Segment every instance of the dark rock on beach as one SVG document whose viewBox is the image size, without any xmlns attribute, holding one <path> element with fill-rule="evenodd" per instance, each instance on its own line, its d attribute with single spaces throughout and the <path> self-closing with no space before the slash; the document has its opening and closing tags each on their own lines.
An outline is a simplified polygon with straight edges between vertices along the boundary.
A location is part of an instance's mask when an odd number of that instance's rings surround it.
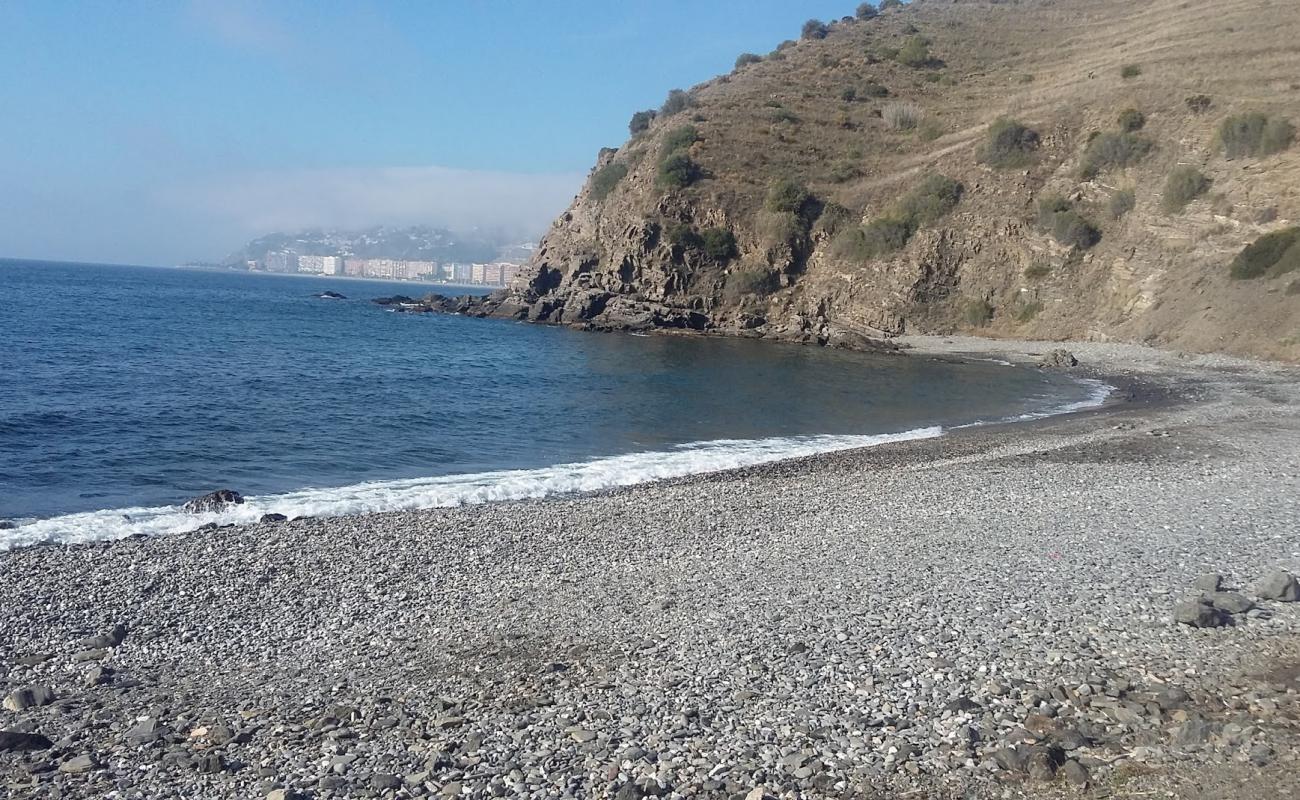
<svg viewBox="0 0 1300 800">
<path fill-rule="evenodd" d="M 1175 622 L 1193 627 L 1204 628 L 1220 627 L 1231 623 L 1231 616 L 1203 599 L 1179 603 L 1175 606 L 1173 614 Z"/>
<path fill-rule="evenodd" d="M 44 750 L 53 746 L 53 742 L 45 736 L 39 734 L 16 731 L 0 731 L 0 752 L 18 752 Z"/>
<path fill-rule="evenodd" d="M 193 499 L 183 504 L 183 510 L 189 513 L 202 513 L 220 511 L 231 505 L 244 504 L 244 497 L 232 489 L 221 489 Z"/>
<path fill-rule="evenodd" d="M 1300 601 L 1300 583 L 1295 576 L 1283 571 L 1278 571 L 1269 574 L 1260 581 L 1256 588 L 1258 595 L 1264 599 L 1292 602 Z"/>
<path fill-rule="evenodd" d="M 382 306 L 394 306 L 413 305 L 417 302 L 411 297 L 402 295 L 389 296 L 372 299 L 372 303 Z"/>
<path fill-rule="evenodd" d="M 1068 350 L 1058 348 L 1051 351 L 1042 358 L 1039 362 L 1039 366 L 1043 368 L 1068 368 L 1078 366 L 1078 361 L 1074 354 Z"/>
<path fill-rule="evenodd" d="M 259 521 L 263 524 L 283 522 L 288 520 L 287 515 L 276 513 L 263 514 Z"/>
</svg>

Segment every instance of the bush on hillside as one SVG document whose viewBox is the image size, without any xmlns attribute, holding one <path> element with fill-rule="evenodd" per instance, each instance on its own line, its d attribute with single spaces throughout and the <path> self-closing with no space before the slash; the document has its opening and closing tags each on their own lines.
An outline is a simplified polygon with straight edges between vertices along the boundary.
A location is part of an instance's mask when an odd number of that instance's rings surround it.
<svg viewBox="0 0 1300 800">
<path fill-rule="evenodd" d="M 1274 277 L 1300 269 L 1300 227 L 1292 227 L 1264 235 L 1243 249 L 1234 260 L 1230 268 L 1230 274 L 1233 279 L 1254 279 L 1262 277 Z"/>
<path fill-rule="evenodd" d="M 1101 240 L 1101 233 L 1099 229 L 1075 210 L 1069 202 L 1063 198 L 1054 196 L 1040 200 L 1038 212 L 1038 223 L 1040 228 L 1051 235 L 1059 244 L 1087 251 Z"/>
<path fill-rule="evenodd" d="M 961 304 L 961 315 L 969 327 L 984 327 L 991 323 L 994 313 L 993 307 L 984 298 L 966 298 Z"/>
<path fill-rule="evenodd" d="M 625 164 L 618 162 L 612 162 L 597 170 L 591 181 L 591 196 L 595 201 L 602 202 L 628 173 L 628 168 Z"/>
<path fill-rule="evenodd" d="M 670 188 L 684 188 L 695 182 L 700 177 L 700 170 L 698 166 L 686 153 L 678 151 L 667 154 L 659 164 L 658 177 L 659 182 L 662 186 Z"/>
<path fill-rule="evenodd" d="M 658 114 L 653 110 L 644 110 L 635 113 L 632 117 L 629 126 L 630 132 L 634 135 L 647 131 Z"/>
<path fill-rule="evenodd" d="M 879 83 L 869 82 L 860 87 L 858 94 L 863 97 L 880 98 L 889 96 L 889 89 Z"/>
<path fill-rule="evenodd" d="M 728 275 L 724 287 L 724 298 L 733 303 L 747 297 L 764 297 L 775 291 L 780 286 L 778 276 L 770 270 L 758 268 L 733 271 Z"/>
<path fill-rule="evenodd" d="M 735 69 L 739 69 L 752 64 L 763 62 L 763 57 L 753 53 L 743 53 L 737 57 L 735 64 Z"/>
<path fill-rule="evenodd" d="M 832 252 L 837 256 L 846 260 L 857 261 L 865 261 L 887 255 L 903 248 L 915 231 L 908 221 L 896 216 L 886 216 L 873 219 L 864 225 L 844 230 L 838 234 L 832 244 Z"/>
<path fill-rule="evenodd" d="M 1146 119 L 1144 114 L 1137 109 L 1129 108 L 1120 113 L 1117 120 L 1118 125 L 1121 131 L 1132 132 L 1142 129 L 1145 125 Z"/>
<path fill-rule="evenodd" d="M 698 129 L 692 125 L 684 125 L 673 130 L 665 135 L 662 146 L 662 151 L 665 156 L 674 152 L 688 148 L 700 139 Z"/>
<path fill-rule="evenodd" d="M 932 64 L 932 59 L 929 48 L 929 40 L 919 35 L 914 35 L 907 40 L 899 50 L 896 58 L 899 63 L 912 68 L 921 68 Z"/>
<path fill-rule="evenodd" d="M 1131 189 L 1122 189 L 1116 191 L 1110 198 L 1107 204 L 1107 209 L 1109 216 L 1113 219 L 1118 220 L 1134 209 L 1136 204 L 1136 199 L 1135 192 Z"/>
<path fill-rule="evenodd" d="M 878 7 L 879 11 L 884 11 L 903 7 L 901 0 L 880 0 Z"/>
<path fill-rule="evenodd" d="M 876 6 L 870 2 L 864 2 L 859 4 L 856 10 L 856 15 L 858 19 L 867 20 L 877 17 L 878 13 Z"/>
<path fill-rule="evenodd" d="M 775 109 L 772 114 L 772 120 L 776 123 L 783 123 L 796 124 L 800 122 L 799 118 L 792 110 L 781 107 Z"/>
<path fill-rule="evenodd" d="M 917 127 L 924 115 L 923 109 L 912 103 L 897 102 L 885 105 L 881 110 L 881 116 L 888 128 L 896 131 L 911 130 Z"/>
<path fill-rule="evenodd" d="M 661 115 L 668 116 L 682 112 L 691 106 L 693 102 L 691 95 L 687 92 L 679 89 L 672 89 L 669 94 L 660 110 Z"/>
<path fill-rule="evenodd" d="M 1122 79 L 1130 79 L 1138 77 L 1142 74 L 1142 66 L 1135 64 L 1128 64 L 1123 66 L 1122 67 L 1120 72 Z"/>
<path fill-rule="evenodd" d="M 829 34 L 829 29 L 827 25 L 819 20 L 815 19 L 808 19 L 801 28 L 801 38 L 809 40 L 823 39 Z"/>
<path fill-rule="evenodd" d="M 700 235 L 701 243 L 700 249 L 709 260 L 719 264 L 725 263 L 737 255 L 737 240 L 731 231 L 724 228 L 706 228 Z"/>
<path fill-rule="evenodd" d="M 811 194 L 803 184 L 793 179 L 783 178 L 770 183 L 764 205 L 765 209 L 771 212 L 801 215 L 805 212 L 812 198 Z"/>
<path fill-rule="evenodd" d="M 854 87 L 844 87 L 840 93 L 840 99 L 846 102 L 854 102 L 857 98 L 857 89 Z"/>
<path fill-rule="evenodd" d="M 1137 162 L 1150 153 L 1154 146 L 1151 141 L 1133 133 L 1120 131 L 1100 133 L 1089 142 L 1083 156 L 1081 168 L 1081 174 L 1084 179 L 1091 179 L 1109 169 L 1127 167 Z"/>
<path fill-rule="evenodd" d="M 1296 131 L 1289 121 L 1268 116 L 1257 111 L 1230 117 L 1224 120 L 1219 129 L 1219 139 L 1228 159 L 1244 157 L 1262 157 L 1278 153 L 1288 148 L 1294 140 Z"/>
<path fill-rule="evenodd" d="M 1031 162 L 1040 142 L 1039 134 L 1034 130 L 1013 119 L 1002 118 L 995 121 L 989 128 L 986 143 L 981 152 L 981 160 L 997 169 L 1022 167 Z"/>
<path fill-rule="evenodd" d="M 960 201 L 965 189 L 960 182 L 939 174 L 933 174 L 928 176 L 899 201 L 897 208 L 901 217 L 911 222 L 914 227 L 933 223 L 953 210 Z"/>
<path fill-rule="evenodd" d="M 665 238 L 674 249 L 682 253 L 701 249 L 703 245 L 702 237 L 690 225 L 679 222 L 674 222 L 665 231 Z"/>
<path fill-rule="evenodd" d="M 1162 197 L 1162 210 L 1168 214 L 1175 214 L 1180 212 L 1193 200 L 1205 193 L 1211 185 L 1211 180 L 1192 165 L 1180 165 L 1171 172 L 1167 180 Z"/>
<path fill-rule="evenodd" d="M 1185 98 L 1185 103 L 1191 112 L 1197 114 L 1201 114 L 1209 110 L 1212 105 L 1212 99 L 1209 95 L 1199 94 Z"/>
</svg>

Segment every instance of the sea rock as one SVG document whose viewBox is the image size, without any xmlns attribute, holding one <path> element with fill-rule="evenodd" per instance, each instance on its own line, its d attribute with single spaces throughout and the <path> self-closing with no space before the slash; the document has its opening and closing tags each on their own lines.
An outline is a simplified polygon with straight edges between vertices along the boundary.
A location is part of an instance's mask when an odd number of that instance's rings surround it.
<svg viewBox="0 0 1300 800">
<path fill-rule="evenodd" d="M 53 702 L 55 697 L 52 691 L 46 686 L 30 686 L 13 691 L 3 700 L 3 708 L 16 713 L 31 708 L 44 706 Z"/>
<path fill-rule="evenodd" d="M 114 648 L 120 646 L 127 636 L 128 628 L 123 624 L 118 623 L 110 632 L 83 639 L 79 643 L 80 647 L 86 649 L 95 649 Z"/>
<path fill-rule="evenodd" d="M 1237 592 L 1215 592 L 1207 596 L 1213 607 L 1219 610 L 1234 614 L 1245 613 L 1254 607 L 1254 602 Z"/>
<path fill-rule="evenodd" d="M 1293 602 L 1300 601 L 1300 585 L 1295 576 L 1283 571 L 1277 571 L 1267 575 L 1257 584 L 1256 589 L 1258 596 L 1264 599 L 1277 600 L 1285 602 Z"/>
<path fill-rule="evenodd" d="M 16 731 L 0 731 L 0 752 L 27 752 L 47 749 L 53 746 L 53 742 L 43 735 Z"/>
<path fill-rule="evenodd" d="M 1072 352 L 1067 350 L 1058 348 L 1051 351 L 1040 360 L 1038 366 L 1044 368 L 1068 368 L 1078 366 L 1078 361 Z"/>
<path fill-rule="evenodd" d="M 12 530 L 17 528 L 17 524 L 9 520 L 0 520 L 0 530 Z"/>
<path fill-rule="evenodd" d="M 416 305 L 417 301 L 410 297 L 402 295 L 395 295 L 386 297 L 374 298 L 371 302 L 378 305 L 385 306 Z"/>
<path fill-rule="evenodd" d="M 221 489 L 186 502 L 183 506 L 183 510 L 189 513 L 200 513 L 220 511 L 231 505 L 244 504 L 244 497 L 232 489 Z"/>
<path fill-rule="evenodd" d="M 1210 593 L 1217 592 L 1222 588 L 1222 576 L 1216 573 L 1208 573 L 1198 577 L 1192 586 L 1199 591 Z"/>
<path fill-rule="evenodd" d="M 95 769 L 99 766 L 92 755 L 80 755 L 67 760 L 60 764 L 58 768 L 59 771 L 68 774 L 82 774 Z"/>
<path fill-rule="evenodd" d="M 1224 626 L 1230 622 L 1230 616 L 1212 605 L 1198 600 L 1179 603 L 1175 606 L 1173 614 L 1174 622 L 1200 628 L 1208 628 Z"/>
<path fill-rule="evenodd" d="M 347 299 L 343 294 L 330 290 L 326 290 L 313 296 L 320 299 L 338 299 L 343 300 Z"/>
<path fill-rule="evenodd" d="M 288 519 L 286 515 L 277 513 L 269 513 L 261 516 L 259 522 L 263 524 L 284 522 Z"/>
</svg>

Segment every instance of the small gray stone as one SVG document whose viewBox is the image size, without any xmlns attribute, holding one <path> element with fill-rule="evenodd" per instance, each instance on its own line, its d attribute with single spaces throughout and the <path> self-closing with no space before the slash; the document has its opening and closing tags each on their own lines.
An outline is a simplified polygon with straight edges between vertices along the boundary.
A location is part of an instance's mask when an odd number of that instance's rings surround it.
<svg viewBox="0 0 1300 800">
<path fill-rule="evenodd" d="M 119 647 L 128 635 L 127 626 L 118 623 L 110 632 L 84 639 L 79 642 L 80 647 L 87 650 L 96 650 Z"/>
<path fill-rule="evenodd" d="M 13 691 L 3 700 L 3 708 L 16 713 L 31 708 L 44 706 L 52 703 L 55 698 L 53 693 L 47 686 L 30 686 Z"/>
<path fill-rule="evenodd" d="M 1283 571 L 1276 571 L 1265 576 L 1256 586 L 1257 593 L 1261 598 L 1286 602 L 1293 602 L 1300 601 L 1300 585 L 1295 576 Z"/>
<path fill-rule="evenodd" d="M 59 771 L 68 774 L 82 774 L 96 769 L 98 765 L 94 758 L 90 755 L 80 755 L 67 760 L 60 764 L 58 768 Z"/>
<path fill-rule="evenodd" d="M 1202 592 L 1211 593 L 1219 591 L 1222 586 L 1222 576 L 1216 573 L 1208 573 L 1197 578 L 1193 585 L 1194 588 Z"/>
<path fill-rule="evenodd" d="M 396 789 L 402 787 L 402 780 L 397 775 L 384 773 L 376 773 L 371 776 L 370 783 L 372 787 L 379 790 L 392 789 Z"/>
<path fill-rule="evenodd" d="M 1076 787 L 1083 788 L 1089 783 L 1089 774 L 1087 768 L 1076 760 L 1071 759 L 1065 763 L 1061 771 L 1067 782 Z"/>
</svg>

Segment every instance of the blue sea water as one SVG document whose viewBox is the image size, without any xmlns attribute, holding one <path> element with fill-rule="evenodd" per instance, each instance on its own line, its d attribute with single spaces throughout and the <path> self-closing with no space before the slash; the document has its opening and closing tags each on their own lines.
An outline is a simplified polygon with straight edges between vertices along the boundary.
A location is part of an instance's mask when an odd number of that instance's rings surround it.
<svg viewBox="0 0 1300 800">
<path fill-rule="evenodd" d="M 742 340 L 594 334 L 504 321 L 393 313 L 368 301 L 380 295 L 421 292 L 420 286 L 337 279 L 124 267 L 0 261 L 0 518 L 18 522 L 17 529 L 0 530 L 0 548 L 42 541 L 79 541 L 183 530 L 211 521 L 254 521 L 261 513 L 338 514 L 450 505 L 602 488 L 904 438 L 939 435 L 945 427 L 1081 408 L 1102 396 L 1097 383 L 991 362 L 952 363 L 924 358 L 898 358 Z M 191 497 L 223 486 L 240 490 L 250 501 L 225 515 L 185 515 L 176 506 Z M 326 289 L 344 293 L 346 301 L 312 296 Z"/>
</svg>

